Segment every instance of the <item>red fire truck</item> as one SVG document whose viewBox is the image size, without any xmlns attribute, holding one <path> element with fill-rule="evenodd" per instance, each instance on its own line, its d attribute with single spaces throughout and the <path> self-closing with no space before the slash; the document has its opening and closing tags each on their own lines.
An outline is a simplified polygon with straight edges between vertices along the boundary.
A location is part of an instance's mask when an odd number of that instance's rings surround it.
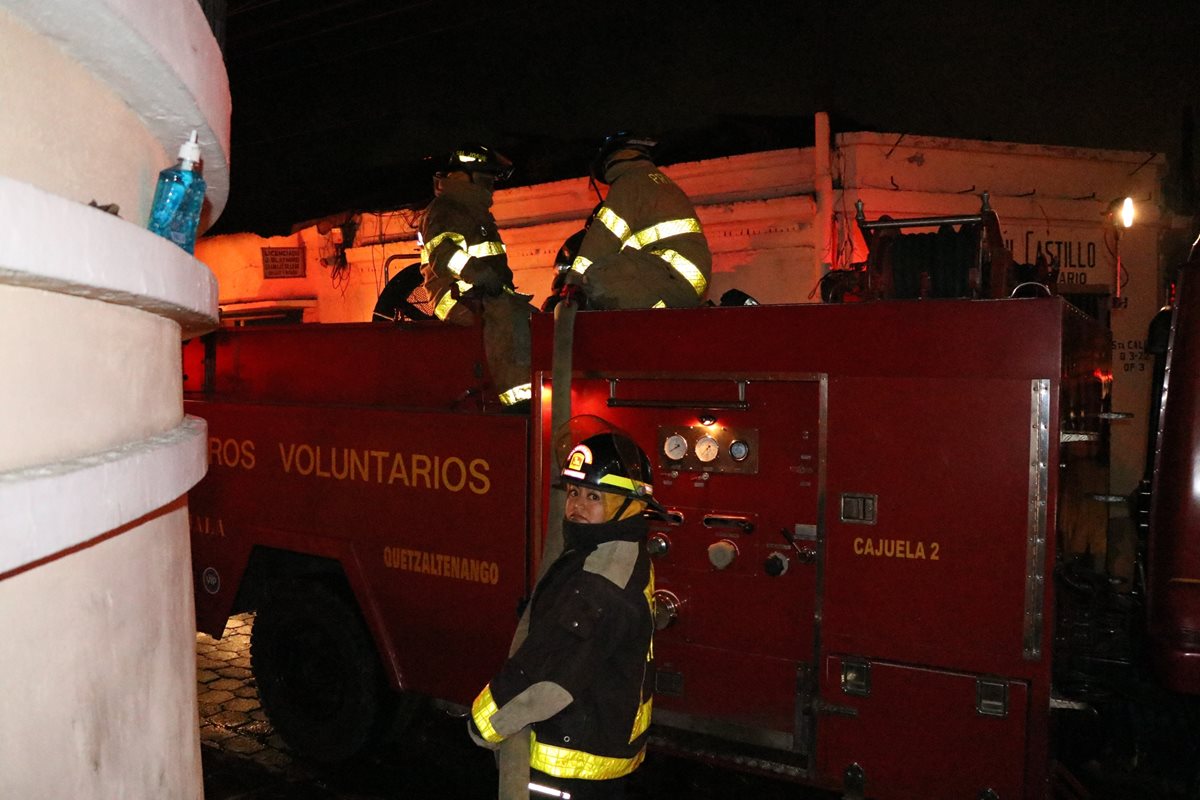
<svg viewBox="0 0 1200 800">
<path fill-rule="evenodd" d="M 1053 740 L 1061 728 L 1077 750 L 1088 718 L 1100 729 L 1142 701 L 1129 692 L 1149 659 L 1163 696 L 1176 699 L 1200 692 L 1200 550 L 1197 546 L 1200 354 L 1200 263 L 1181 274 L 1162 407 L 1148 558 L 1126 584 L 1064 551 L 1061 530 L 1106 500 L 1107 432 L 1113 420 L 1108 332 L 1060 298 L 905 301 L 579 313 L 574 329 L 571 413 L 599 415 L 632 435 L 653 458 L 656 494 L 670 514 L 651 523 L 656 585 L 654 747 L 862 796 L 894 798 L 1042 798 L 1071 783 Z M 513 416 L 492 405 L 479 330 L 435 323 L 289 326 L 225 330 L 185 345 L 187 412 L 208 420 L 210 470 L 190 496 L 198 628 L 219 637 L 231 613 L 257 611 L 251 655 L 262 698 L 275 729 L 300 753 L 330 761 L 352 757 L 408 714 L 419 696 L 464 708 L 503 661 L 537 569 L 553 472 L 550 417 L 552 318 L 534 315 L 533 413 Z M 1101 475 L 1100 486 L 1071 478 Z"/>
</svg>

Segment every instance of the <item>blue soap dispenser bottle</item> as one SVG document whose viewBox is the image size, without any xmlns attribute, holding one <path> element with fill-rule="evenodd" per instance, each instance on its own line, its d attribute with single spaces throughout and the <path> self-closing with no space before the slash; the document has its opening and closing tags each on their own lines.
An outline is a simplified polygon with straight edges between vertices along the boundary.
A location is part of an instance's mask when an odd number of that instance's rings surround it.
<svg viewBox="0 0 1200 800">
<path fill-rule="evenodd" d="M 172 241 L 189 253 L 194 253 L 196 235 L 202 209 L 206 185 L 201 173 L 201 153 L 196 131 L 192 131 L 190 139 L 181 145 L 176 164 L 159 173 L 148 226 L 149 230 Z"/>
</svg>

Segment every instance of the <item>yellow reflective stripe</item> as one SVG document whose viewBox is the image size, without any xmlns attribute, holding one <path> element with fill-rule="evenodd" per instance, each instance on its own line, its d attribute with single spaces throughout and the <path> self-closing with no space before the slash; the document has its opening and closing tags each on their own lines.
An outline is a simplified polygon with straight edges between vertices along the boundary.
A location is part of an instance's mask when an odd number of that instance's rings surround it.
<svg viewBox="0 0 1200 800">
<path fill-rule="evenodd" d="M 668 249 L 650 252 L 663 260 L 683 277 L 692 285 L 698 296 L 702 296 L 707 286 L 707 281 L 699 269 L 688 259 L 676 251 Z"/>
<path fill-rule="evenodd" d="M 472 257 L 485 257 L 497 255 L 502 255 L 506 253 L 506 247 L 501 241 L 486 241 L 479 244 L 467 246 L 466 249 L 467 254 Z"/>
<path fill-rule="evenodd" d="M 456 305 L 457 301 L 453 296 L 451 292 L 447 291 L 435 307 L 434 312 L 435 317 L 444 322 L 452 308 Z"/>
<path fill-rule="evenodd" d="M 598 482 L 601 484 L 611 485 L 620 488 L 632 491 L 635 489 L 635 483 L 631 478 L 609 474 L 601 476 Z"/>
<path fill-rule="evenodd" d="M 638 249 L 663 239 L 688 233 L 702 233 L 699 220 L 695 218 L 681 218 L 662 222 L 644 229 L 634 234 L 628 246 Z"/>
<path fill-rule="evenodd" d="M 651 720 L 653 696 L 643 701 L 639 706 L 634 722 L 629 741 L 631 743 L 648 729 Z M 649 610 L 651 621 L 655 614 L 654 605 L 655 577 L 653 564 L 650 564 L 649 576 L 643 591 Z M 653 634 L 652 630 L 646 656 L 646 664 L 652 663 L 654 659 Z M 645 684 L 645 673 L 642 680 Z"/>
<path fill-rule="evenodd" d="M 422 246 L 422 256 L 427 264 L 429 254 L 430 254 L 444 241 L 448 239 L 454 242 L 460 250 L 465 248 L 465 236 L 452 231 L 446 231 L 436 236 L 427 243 Z"/>
<path fill-rule="evenodd" d="M 494 728 L 491 723 L 491 718 L 499 710 L 490 692 L 490 684 L 487 684 L 473 702 L 471 711 L 473 720 L 482 737 L 489 742 L 498 743 L 505 739 Z"/>
<path fill-rule="evenodd" d="M 602 206 L 596 216 L 597 219 L 619 239 L 623 245 L 631 235 L 631 229 L 627 222 L 607 206 Z"/>
<path fill-rule="evenodd" d="M 456 277 L 461 276 L 462 271 L 471 258 L 506 254 L 505 245 L 499 241 L 487 241 L 474 245 L 466 245 L 465 237 L 460 234 L 448 231 L 438 235 L 427 244 L 421 248 L 421 260 L 423 264 L 429 263 L 432 253 L 443 241 L 450 240 L 457 246 L 458 251 L 452 254 L 448 263 L 448 268 Z"/>
<path fill-rule="evenodd" d="M 651 308 L 667 308 L 665 301 L 660 300 L 654 304 Z"/>
<path fill-rule="evenodd" d="M 560 778 L 591 780 L 601 780 L 618 778 L 631 773 L 638 767 L 645 757 L 645 748 L 631 758 L 621 758 L 600 756 L 538 742 L 535 735 L 531 735 L 530 767 Z"/>
<path fill-rule="evenodd" d="M 450 311 L 456 305 L 457 301 L 452 290 L 447 289 L 435 307 L 434 314 L 440 321 L 445 321 Z M 464 294 L 472 289 L 473 285 L 464 281 L 458 280 L 456 284 L 460 295 Z"/>
<path fill-rule="evenodd" d="M 462 250 L 457 250 L 451 256 L 448 261 L 447 265 L 450 271 L 457 277 L 461 276 L 462 270 L 472 257 Z"/>
<path fill-rule="evenodd" d="M 499 398 L 502 404 L 506 405 L 513 405 L 519 402 L 531 400 L 532 394 L 531 383 L 526 383 L 521 385 L 514 387 L 500 394 Z"/>
<path fill-rule="evenodd" d="M 651 720 L 653 695 L 640 705 L 636 716 L 629 741 L 631 743 L 648 728 Z M 650 564 L 649 576 L 643 591 L 649 610 L 651 621 L 655 615 L 655 603 L 654 599 L 655 585 L 654 565 Z M 652 631 L 646 654 L 646 664 L 654 662 L 654 636 Z M 645 684 L 645 673 L 642 680 Z"/>
<path fill-rule="evenodd" d="M 610 474 L 605 474 L 598 479 L 599 484 L 612 486 L 632 492 L 638 492 L 648 495 L 652 494 L 652 486 L 644 482 L 636 481 L 626 477 Z"/>
<path fill-rule="evenodd" d="M 640 704 L 634 722 L 632 731 L 628 742 L 631 743 L 647 730 L 650 724 L 652 713 L 653 697 Z"/>
<path fill-rule="evenodd" d="M 571 266 L 571 270 L 580 274 L 583 275 L 592 264 L 590 260 L 582 256 L 577 256 Z"/>
<path fill-rule="evenodd" d="M 650 616 L 653 621 L 655 614 L 655 603 L 654 598 L 655 586 L 654 567 L 651 563 L 649 578 L 646 586 L 643 592 L 650 610 Z M 653 632 L 647 653 L 647 662 L 653 661 Z"/>
</svg>

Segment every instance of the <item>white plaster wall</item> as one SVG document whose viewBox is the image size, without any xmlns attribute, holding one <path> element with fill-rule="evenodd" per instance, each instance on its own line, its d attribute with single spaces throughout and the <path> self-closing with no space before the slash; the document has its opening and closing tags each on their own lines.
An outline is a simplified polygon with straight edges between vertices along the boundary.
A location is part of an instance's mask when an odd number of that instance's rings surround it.
<svg viewBox="0 0 1200 800">
<path fill-rule="evenodd" d="M 172 429 L 182 418 L 180 338 L 178 322 L 137 309 L 53 292 L 0 284 L 0 419 L 0 471 L 69 459 Z"/>
<path fill-rule="evenodd" d="M 171 511 L 80 553 L 0 581 L 0 626 L 5 636 L 0 685 L 0 797 L 39 800 L 135 798 L 193 798 L 202 796 L 199 780 L 193 603 L 186 510 L 178 503 Z"/>
<path fill-rule="evenodd" d="M 351 253 L 352 267 L 340 273 L 321 261 L 323 255 L 330 252 L 328 239 L 312 226 L 290 236 L 261 237 L 251 234 L 236 234 L 206 238 L 197 242 L 196 257 L 207 264 L 219 277 L 219 302 L 222 308 L 235 308 L 244 304 L 261 304 L 267 301 L 312 303 L 312 310 L 304 320 L 329 323 L 369 321 L 377 298 L 385 283 L 383 275 L 385 255 L 378 248 L 373 252 Z M 261 248 L 266 247 L 291 248 L 305 247 L 306 273 L 302 278 L 264 278 Z M 406 258 L 391 265 L 392 273 L 411 261 Z"/>
<path fill-rule="evenodd" d="M 678 182 L 695 204 L 713 253 L 713 276 L 709 296 L 715 301 L 729 288 L 739 288 L 767 303 L 806 302 L 821 273 L 811 254 L 814 246 L 810 229 L 815 207 L 811 197 L 813 166 L 811 151 L 779 150 L 667 166 L 662 170 Z M 312 317 L 322 322 L 367 321 L 386 279 L 384 264 L 391 255 L 402 256 L 391 264 L 390 275 L 418 258 L 414 214 L 408 211 L 359 214 L 356 244 L 345 252 L 351 269 L 337 280 L 320 259 L 330 248 L 329 238 L 310 226 L 291 236 L 264 238 L 245 233 L 213 237 L 198 242 L 196 255 L 220 277 L 220 305 L 310 299 L 317 301 Z M 493 209 L 505 243 L 517 290 L 530 295 L 539 307 L 551 289 L 554 257 L 564 240 L 580 228 L 598 200 L 584 178 L 497 191 Z M 263 279 L 260 247 L 293 247 L 302 242 L 306 246 L 307 274 L 303 279 Z"/>
<path fill-rule="evenodd" d="M 1126 496 L 1135 489 L 1144 469 L 1151 368 L 1141 353 L 1150 320 L 1164 302 L 1164 267 L 1159 258 L 1159 241 L 1172 222 L 1162 203 L 1162 180 L 1167 166 L 1161 154 L 866 133 L 840 134 L 836 168 L 845 192 L 844 212 L 852 224 L 855 200 L 862 199 L 867 219 L 977 213 L 980 205 L 979 193 L 987 190 L 1014 258 L 1021 263 L 1034 261 L 1037 241 L 1072 243 L 1072 265 L 1064 262 L 1059 290 L 1065 293 L 1087 290 L 1111 291 L 1115 275 L 1115 235 L 1106 212 L 1111 201 L 1130 195 L 1137 202 L 1136 226 L 1122 233 L 1120 251 L 1129 278 L 1122 290 L 1128 304 L 1112 311 L 1113 410 L 1133 413 L 1133 419 L 1111 423 L 1112 448 L 1110 491 Z M 843 252 L 849 253 L 852 239 L 855 260 L 867 255 L 853 224 L 843 226 Z M 1080 265 L 1077 252 L 1095 252 L 1094 265 Z M 1113 514 L 1124 516 L 1128 508 L 1117 504 Z"/>
</svg>

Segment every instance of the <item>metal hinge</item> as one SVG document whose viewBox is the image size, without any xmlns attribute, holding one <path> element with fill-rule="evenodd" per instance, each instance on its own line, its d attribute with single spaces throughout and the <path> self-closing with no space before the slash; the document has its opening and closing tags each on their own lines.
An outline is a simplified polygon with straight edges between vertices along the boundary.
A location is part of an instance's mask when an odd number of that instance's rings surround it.
<svg viewBox="0 0 1200 800">
<path fill-rule="evenodd" d="M 851 717 L 855 717 L 859 714 L 857 709 L 849 706 L 844 706 L 828 703 L 820 699 L 815 699 L 812 704 L 813 714 L 822 715 Z"/>
<path fill-rule="evenodd" d="M 1092 707 L 1088 704 L 1084 702 L 1052 695 L 1050 699 L 1049 706 L 1050 710 L 1063 710 L 1090 711 Z"/>
</svg>

